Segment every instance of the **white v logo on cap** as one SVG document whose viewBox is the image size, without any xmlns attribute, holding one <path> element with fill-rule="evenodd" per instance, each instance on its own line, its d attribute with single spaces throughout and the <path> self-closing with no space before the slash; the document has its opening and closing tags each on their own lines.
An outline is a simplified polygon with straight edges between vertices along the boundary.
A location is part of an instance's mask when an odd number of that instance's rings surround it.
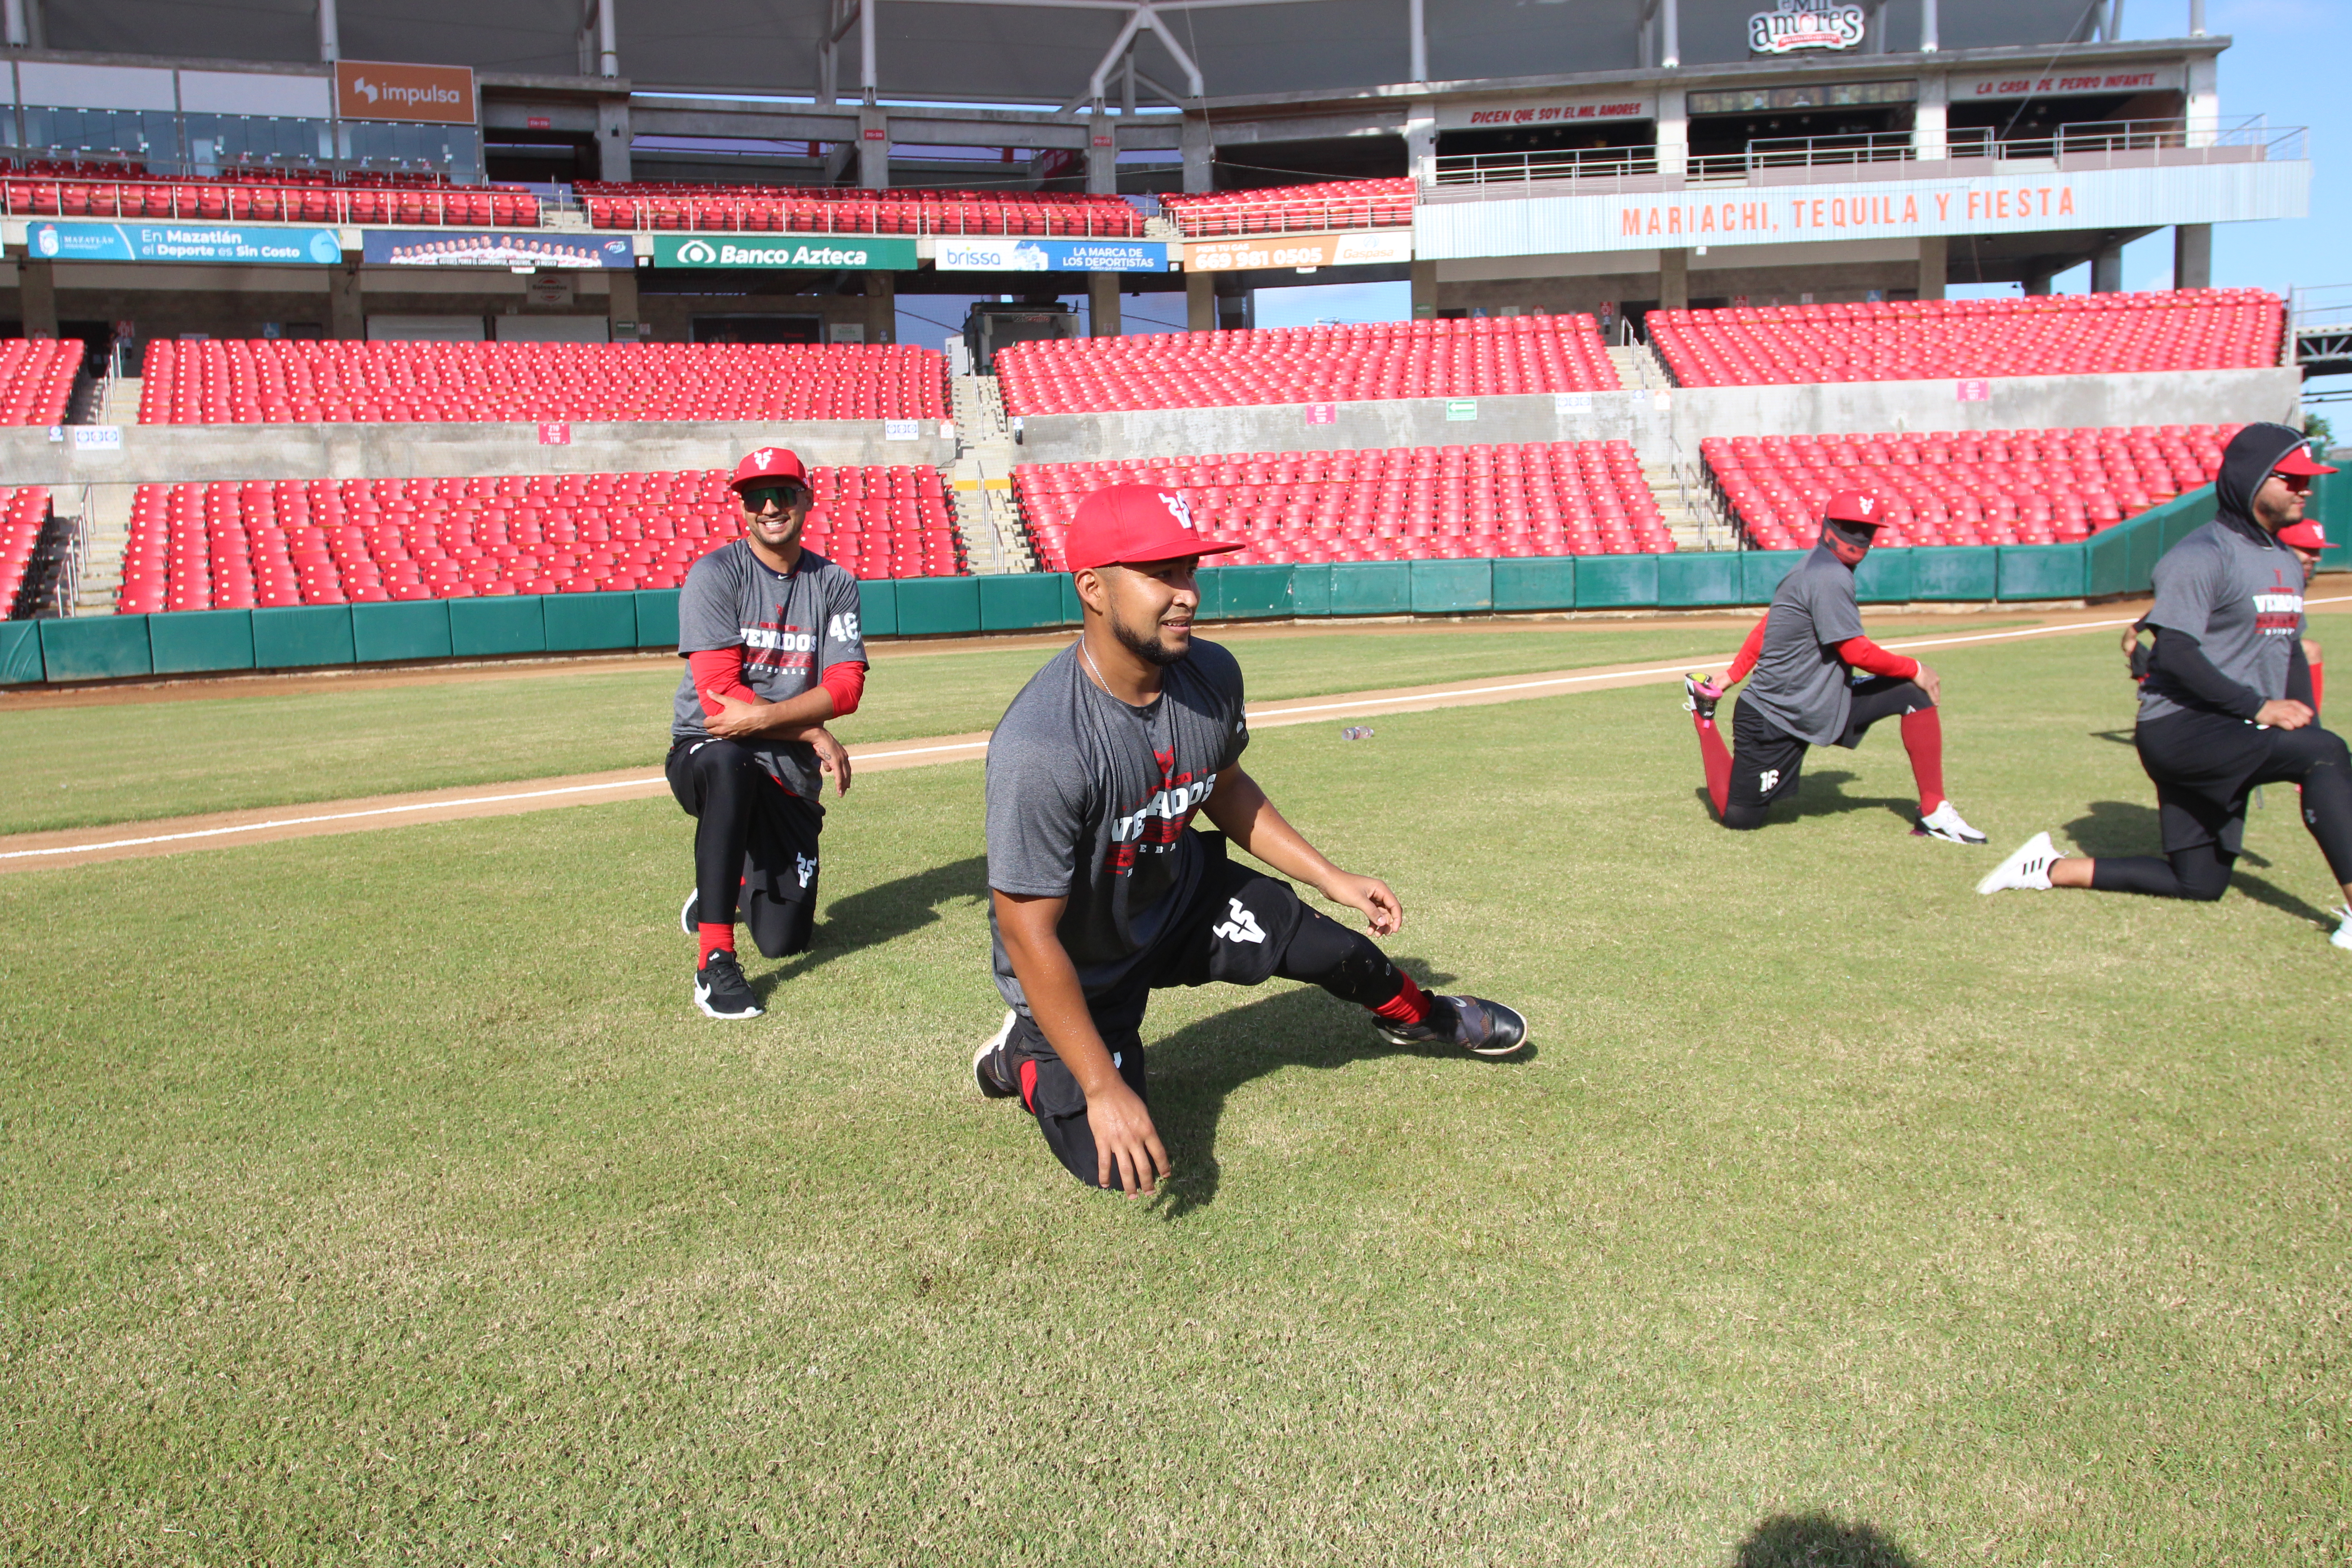
<svg viewBox="0 0 2352 1568">
<path fill-rule="evenodd" d="M 1182 527 L 1188 531 L 1198 531 L 1191 516 L 1188 499 L 1181 494 L 1159 492 L 1157 497 L 1167 508 L 1171 517 Z"/>
<path fill-rule="evenodd" d="M 763 471 L 772 466 L 774 455 L 773 449 L 761 449 L 752 455 L 755 465 Z"/>
</svg>

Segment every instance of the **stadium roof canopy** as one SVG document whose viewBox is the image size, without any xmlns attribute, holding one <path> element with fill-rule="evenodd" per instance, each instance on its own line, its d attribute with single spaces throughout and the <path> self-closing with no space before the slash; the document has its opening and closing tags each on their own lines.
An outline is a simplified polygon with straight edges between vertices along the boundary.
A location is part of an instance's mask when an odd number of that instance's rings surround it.
<svg viewBox="0 0 2352 1568">
<path fill-rule="evenodd" d="M 596 0 L 72 0 L 42 7 L 42 44 L 52 49 L 184 59 L 314 62 L 320 58 L 319 3 L 333 5 L 343 58 L 469 66 L 485 74 L 575 78 L 598 74 Z M 1137 9 L 1126 0 L 875 0 L 876 82 L 882 99 L 1057 104 L 1077 100 Z M 1367 89 L 1412 81 L 1412 0 L 1161 0 L 1156 16 L 1196 67 L 1210 100 Z M 860 81 L 855 0 L 603 0 L 614 7 L 619 73 L 637 90 L 808 96 L 818 90 L 820 50 L 829 32 L 840 35 L 838 80 L 846 99 Z M 1439 82 L 1543 77 L 1640 68 L 1661 0 L 1424 0 L 1428 80 Z M 1943 50 L 2051 46 L 2088 38 L 2105 13 L 2105 0 L 1943 0 L 1938 36 Z M 1678 0 L 1680 62 L 1686 67 L 1747 60 L 1748 18 L 1779 0 Z M 1920 44 L 1923 0 L 1864 0 L 1873 20 L 1872 51 L 1908 53 Z M 1147 26 L 1135 47 L 1137 70 L 1178 92 L 1187 81 L 1182 64 Z"/>
</svg>

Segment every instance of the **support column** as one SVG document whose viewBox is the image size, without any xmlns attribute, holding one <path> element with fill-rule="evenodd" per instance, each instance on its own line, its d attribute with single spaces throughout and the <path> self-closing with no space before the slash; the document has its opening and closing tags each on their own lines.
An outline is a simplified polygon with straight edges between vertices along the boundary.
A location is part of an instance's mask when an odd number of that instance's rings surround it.
<svg viewBox="0 0 2352 1568">
<path fill-rule="evenodd" d="M 1180 146 L 1182 173 L 1182 189 L 1185 194 L 1207 193 L 1213 189 L 1214 146 L 1212 128 L 1204 117 L 1186 114 L 1180 128 Z"/>
<path fill-rule="evenodd" d="M 1679 16 L 1678 0 L 1661 0 L 1660 26 L 1661 37 L 1661 68 L 1666 69 L 1679 69 Z"/>
<path fill-rule="evenodd" d="M 1186 274 L 1187 330 L 1194 331 L 1204 331 L 1216 330 L 1216 301 L 1213 273 L 1193 270 Z"/>
<path fill-rule="evenodd" d="M 1409 114 L 1403 127 L 1409 174 L 1423 191 L 1434 186 L 1436 177 L 1437 132 L 1433 116 L 1424 109 Z"/>
<path fill-rule="evenodd" d="M 1685 93 L 1681 89 L 1663 88 L 1658 92 L 1656 131 L 1659 173 L 1663 175 L 1680 177 L 1687 172 L 1688 142 L 1688 122 Z"/>
<path fill-rule="evenodd" d="M 1942 72 L 1922 72 L 1918 80 L 1913 132 L 1915 161 L 1942 160 L 1948 157 L 1948 79 Z"/>
<path fill-rule="evenodd" d="M 1918 242 L 1917 283 L 1917 298 L 1922 300 L 1941 300 L 1947 298 L 1948 271 L 1948 241 L 1947 236 L 1923 237 Z"/>
<path fill-rule="evenodd" d="M 864 279 L 866 303 L 866 341 L 869 343 L 887 343 L 895 342 L 895 272 L 877 269 L 866 272 Z"/>
<path fill-rule="evenodd" d="M 1121 335 L 1119 272 L 1094 272 L 1087 275 L 1088 307 L 1088 336 L 1097 338 L 1114 338 Z"/>
<path fill-rule="evenodd" d="M 1937 0 L 1920 0 L 1921 20 L 1921 52 L 1931 54 L 1939 51 L 1939 22 Z"/>
<path fill-rule="evenodd" d="M 1085 154 L 1086 189 L 1090 195 L 1117 195 L 1117 159 L 1116 131 L 1105 115 L 1098 114 L 1091 118 L 1088 128 L 1088 143 Z"/>
<path fill-rule="evenodd" d="M 2184 116 L 2189 147 L 2212 146 L 2217 139 L 2221 114 L 2218 88 L 2218 60 L 2210 55 L 2192 58 L 2188 61 Z"/>
<path fill-rule="evenodd" d="M 1682 247 L 1671 247 L 1659 250 L 1659 310 L 1687 310 L 1689 298 L 1688 279 L 1689 250 Z"/>
<path fill-rule="evenodd" d="M 332 63 L 340 58 L 340 45 L 338 0 L 316 0 L 319 58 L 322 62 Z M 19 12 L 24 0 L 8 0 L 12 16 Z M 9 41 L 13 46 L 18 43 L 13 28 Z"/>
<path fill-rule="evenodd" d="M 20 264 L 20 294 L 24 334 L 28 339 L 55 340 L 58 335 L 53 263 L 46 259 L 27 259 Z"/>
<path fill-rule="evenodd" d="M 2053 293 L 2054 274 L 2045 269 L 2028 273 L 2023 282 L 2023 292 L 2030 297 L 2047 297 Z"/>
<path fill-rule="evenodd" d="M 638 282 L 635 270 L 610 270 L 605 275 L 608 280 L 608 321 L 614 341 L 635 341 L 636 325 L 641 322 Z M 626 338 L 623 334 L 624 323 L 627 325 Z"/>
<path fill-rule="evenodd" d="M 2212 228 L 2210 224 L 2177 225 L 2174 231 L 2174 289 L 2211 288 Z"/>
<path fill-rule="evenodd" d="M 30 0 L 5 0 L 5 41 L 7 47 L 19 48 L 29 47 L 31 41 L 27 10 Z"/>
<path fill-rule="evenodd" d="M 600 179 L 610 182 L 626 182 L 632 179 L 631 165 L 632 133 L 627 98 L 599 100 L 597 128 Z"/>
<path fill-rule="evenodd" d="M 882 110 L 869 106 L 860 110 L 857 156 L 860 187 L 868 190 L 885 190 L 890 188 L 889 175 L 890 133 L 887 116 Z"/>
<path fill-rule="evenodd" d="M 1435 319 L 1437 310 L 1438 292 L 1437 266 L 1436 261 L 1415 258 L 1411 264 L 1412 316 L 1417 320 Z"/>
<path fill-rule="evenodd" d="M 2122 248 L 2120 245 L 2109 245 L 2094 253 L 2092 260 L 2092 292 L 2100 294 L 2123 292 L 2124 289 Z"/>
<path fill-rule="evenodd" d="M 337 267 L 330 275 L 330 335 L 333 340 L 349 342 L 364 341 L 366 334 L 364 303 L 360 269 L 354 263 Z"/>
</svg>

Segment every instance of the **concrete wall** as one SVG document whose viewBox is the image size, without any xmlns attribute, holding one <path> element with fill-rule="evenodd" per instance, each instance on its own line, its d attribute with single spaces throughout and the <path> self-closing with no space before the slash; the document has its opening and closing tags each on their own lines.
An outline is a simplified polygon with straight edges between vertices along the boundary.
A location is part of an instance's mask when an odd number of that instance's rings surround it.
<svg viewBox="0 0 2352 1568">
<path fill-rule="evenodd" d="M 1675 389 L 1661 409 L 1654 394 L 1593 393 L 1589 412 L 1567 408 L 1552 395 L 1475 398 L 1476 420 L 1450 420 L 1446 398 L 1338 404 L 1332 424 L 1308 425 L 1305 405 L 1027 416 L 1018 460 L 1043 463 L 1108 458 L 1622 438 L 1647 458 L 1664 458 L 1674 443 L 1693 461 L 1701 437 L 1893 430 L 1952 430 L 2211 423 L 2290 418 L 2300 396 L 2298 372 L 2276 368 L 2188 374 L 2009 378 L 1990 381 L 1985 401 L 1960 402 L 1952 380 L 1794 386 Z"/>
<path fill-rule="evenodd" d="M 48 441 L 46 426 L 0 427 L 0 468 L 14 484 L 63 485 L 247 479 L 486 476 L 730 468 L 742 453 L 762 445 L 787 445 L 813 465 L 888 464 L 935 466 L 953 461 L 955 442 L 938 437 L 939 425 L 925 421 L 922 439 L 886 442 L 881 421 L 853 421 L 572 424 L 569 446 L 540 446 L 535 425 L 336 424 L 123 427 L 121 450 L 87 449 Z"/>
</svg>

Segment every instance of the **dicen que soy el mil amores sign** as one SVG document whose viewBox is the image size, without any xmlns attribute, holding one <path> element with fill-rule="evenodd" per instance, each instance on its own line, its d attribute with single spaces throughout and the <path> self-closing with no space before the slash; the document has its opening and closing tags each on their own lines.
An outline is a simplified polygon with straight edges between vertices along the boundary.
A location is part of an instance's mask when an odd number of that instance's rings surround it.
<svg viewBox="0 0 2352 1568">
<path fill-rule="evenodd" d="M 471 68 L 415 65 L 392 62 L 338 60 L 334 68 L 337 112 L 341 119 L 474 125 L 479 118 L 475 83 Z"/>
</svg>

